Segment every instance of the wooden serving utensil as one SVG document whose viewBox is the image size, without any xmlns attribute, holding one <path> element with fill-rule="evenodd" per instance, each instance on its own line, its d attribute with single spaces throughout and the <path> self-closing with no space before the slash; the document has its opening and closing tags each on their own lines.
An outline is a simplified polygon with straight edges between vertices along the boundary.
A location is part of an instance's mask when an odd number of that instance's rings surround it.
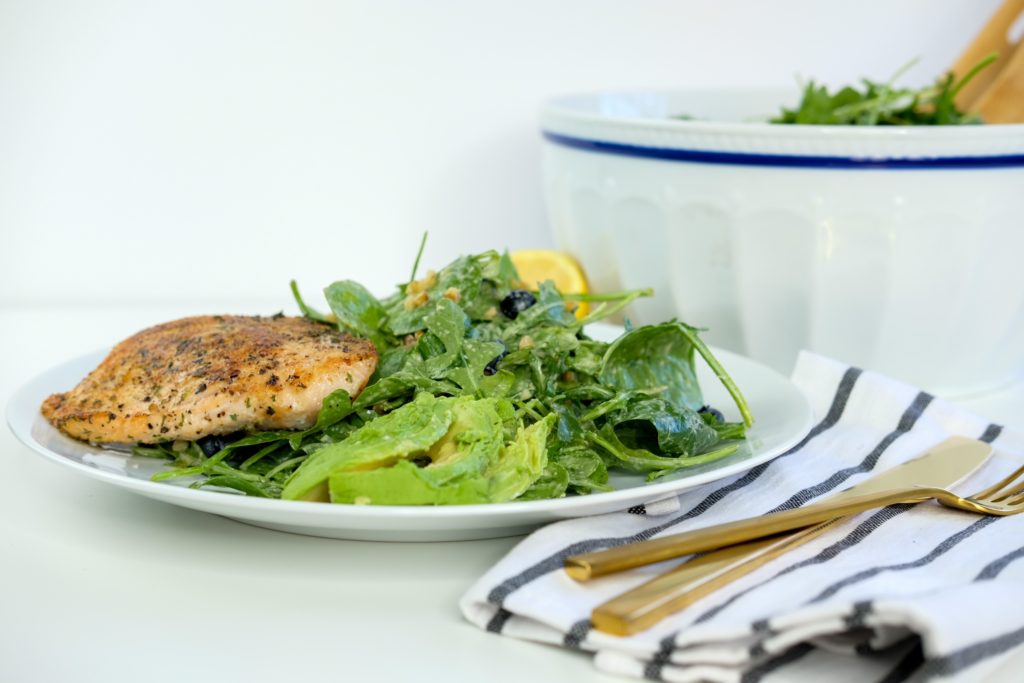
<svg viewBox="0 0 1024 683">
<path fill-rule="evenodd" d="M 1018 45 L 998 73 L 992 84 L 984 90 L 971 106 L 970 110 L 978 113 L 985 123 L 1024 123 L 1024 49 Z"/>
<path fill-rule="evenodd" d="M 986 123 L 1024 123 L 1024 49 L 1020 45 L 1022 41 L 1011 42 L 1009 31 L 1024 12 L 1024 0 L 1005 0 L 975 38 L 961 54 L 952 67 L 953 74 L 958 79 L 967 73 L 986 56 L 996 52 L 1000 58 L 993 64 L 979 73 L 962 88 L 956 96 L 957 106 L 964 110 L 978 113 Z"/>
</svg>

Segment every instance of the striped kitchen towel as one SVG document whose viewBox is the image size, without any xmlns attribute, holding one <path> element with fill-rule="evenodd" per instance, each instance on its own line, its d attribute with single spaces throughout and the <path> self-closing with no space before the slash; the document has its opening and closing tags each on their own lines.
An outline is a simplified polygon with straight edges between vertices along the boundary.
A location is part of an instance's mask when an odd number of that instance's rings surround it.
<svg viewBox="0 0 1024 683">
<path fill-rule="evenodd" d="M 954 433 L 992 442 L 996 451 L 989 462 L 957 488 L 966 492 L 982 489 L 1024 462 L 1024 435 L 981 419 L 949 403 L 885 377 L 804 352 L 792 379 L 806 393 L 820 419 L 804 440 L 788 452 L 743 474 L 683 493 L 669 505 L 559 522 L 538 530 L 520 543 L 469 590 L 460 603 L 466 619 L 491 632 L 595 653 L 595 664 L 604 671 L 654 680 L 691 681 L 982 681 L 1024 640 L 1024 528 L 1024 517 L 982 517 L 929 504 L 889 506 L 836 523 L 829 532 L 781 557 L 643 633 L 619 638 L 592 630 L 588 617 L 594 606 L 666 569 L 664 564 L 581 584 L 570 579 L 560 570 L 567 555 L 809 504 L 913 457 Z"/>
</svg>

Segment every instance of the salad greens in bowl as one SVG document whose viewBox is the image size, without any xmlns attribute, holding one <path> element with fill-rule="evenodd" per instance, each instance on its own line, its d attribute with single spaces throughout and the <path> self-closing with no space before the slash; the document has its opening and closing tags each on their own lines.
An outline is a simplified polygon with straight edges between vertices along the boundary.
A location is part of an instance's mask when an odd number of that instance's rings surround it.
<svg viewBox="0 0 1024 683">
<path fill-rule="evenodd" d="M 628 328 L 612 343 L 588 337 L 584 326 L 617 313 L 650 290 L 597 294 L 564 294 L 548 280 L 532 291 L 522 283 L 509 255 L 492 251 L 459 258 L 440 270 L 417 278 L 417 270 L 391 295 L 380 300 L 355 281 L 333 282 L 324 291 L 330 314 L 307 304 L 293 281 L 292 291 L 302 313 L 309 319 L 372 340 L 381 359 L 366 388 L 355 397 L 339 389 L 325 399 L 314 426 L 303 431 L 267 431 L 135 447 L 133 454 L 166 459 L 170 467 L 152 476 L 156 481 L 198 476 L 193 486 L 231 488 L 248 496 L 370 505 L 448 505 L 548 499 L 610 490 L 609 470 L 643 473 L 651 480 L 727 456 L 737 451 L 753 418 L 742 393 L 693 327 L 678 321 Z M 704 402 L 695 367 L 697 354 L 707 362 L 736 404 L 743 421 L 729 422 Z M 593 306 L 582 319 L 572 309 L 584 300 Z"/>
<path fill-rule="evenodd" d="M 961 110 L 956 103 L 957 94 L 979 73 L 996 61 L 998 55 L 992 54 L 981 60 L 959 78 L 948 72 L 937 79 L 935 83 L 920 89 L 896 85 L 897 81 L 917 60 L 904 66 L 884 83 L 862 78 L 862 89 L 855 86 L 845 86 L 831 93 L 826 86 L 811 80 L 804 84 L 800 103 L 792 108 L 783 108 L 780 114 L 770 119 L 770 123 L 809 125 L 902 126 L 934 126 L 978 124 L 983 122 L 979 115 Z"/>
</svg>

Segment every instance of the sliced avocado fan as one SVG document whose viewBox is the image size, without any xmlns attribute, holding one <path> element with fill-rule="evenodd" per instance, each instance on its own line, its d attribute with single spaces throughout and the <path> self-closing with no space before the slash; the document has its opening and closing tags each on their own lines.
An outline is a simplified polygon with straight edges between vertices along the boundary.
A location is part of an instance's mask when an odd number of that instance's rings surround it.
<svg viewBox="0 0 1024 683">
<path fill-rule="evenodd" d="M 354 432 L 345 440 L 322 448 L 309 457 L 286 482 L 282 494 L 282 499 L 295 500 L 328 501 L 327 481 L 330 474 L 339 467 L 379 467 L 393 464 L 400 459 L 426 450 L 443 437 L 450 427 L 453 417 L 446 399 L 438 399 L 425 392 L 398 410 L 374 420 Z"/>
<path fill-rule="evenodd" d="M 546 442 L 554 420 L 553 416 L 524 429 L 520 427 L 511 443 L 506 444 L 501 399 L 438 398 L 423 393 L 414 401 L 356 431 L 347 440 L 321 449 L 305 463 L 286 484 L 282 497 L 287 499 L 328 500 L 337 503 L 400 505 L 429 505 L 489 503 L 511 500 L 520 495 L 539 477 L 546 464 Z"/>
</svg>

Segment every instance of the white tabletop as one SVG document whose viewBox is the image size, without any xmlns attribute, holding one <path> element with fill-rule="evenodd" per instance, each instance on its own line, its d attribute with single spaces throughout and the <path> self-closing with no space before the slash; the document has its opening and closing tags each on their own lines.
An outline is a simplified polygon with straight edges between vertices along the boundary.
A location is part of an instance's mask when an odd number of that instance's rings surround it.
<svg viewBox="0 0 1024 683">
<path fill-rule="evenodd" d="M 214 680 L 280 681 L 330 677 L 340 680 L 374 680 L 519 681 L 622 680 L 598 674 L 586 655 L 486 634 L 461 619 L 456 602 L 470 584 L 520 539 L 513 538 L 453 543 L 395 544 L 318 539 L 269 531 L 139 497 L 57 467 L 32 454 L 5 429 L 0 429 L 0 469 L 5 483 L 0 508 L 0 681 L 191 681 Z M 269 312 L 271 308 L 227 302 L 176 306 L 84 309 L 0 308 L 0 401 L 5 407 L 11 392 L 32 376 L 72 356 L 108 345 L 147 325 L 195 312 Z M 993 420 L 1024 428 L 1024 385 L 960 402 Z M 1009 666 L 991 680 L 1000 683 L 1018 680 Z"/>
</svg>

